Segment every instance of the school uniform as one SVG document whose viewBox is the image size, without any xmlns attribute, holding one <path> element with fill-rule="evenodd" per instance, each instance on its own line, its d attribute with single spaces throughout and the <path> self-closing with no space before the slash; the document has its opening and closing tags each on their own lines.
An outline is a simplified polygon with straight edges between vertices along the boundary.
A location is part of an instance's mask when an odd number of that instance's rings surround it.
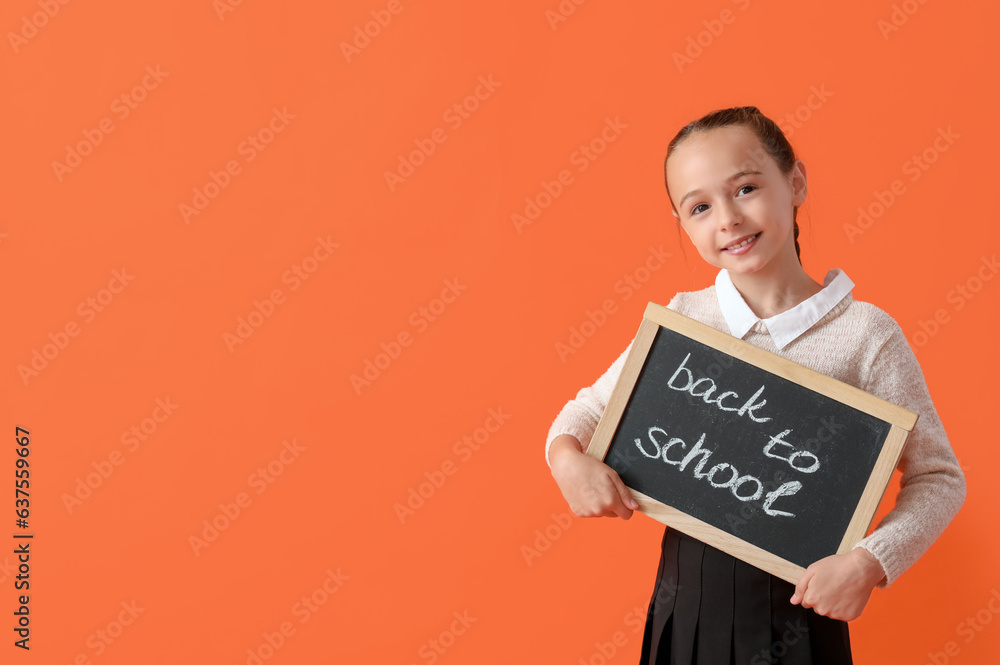
<svg viewBox="0 0 1000 665">
<path fill-rule="evenodd" d="M 917 560 L 946 527 L 965 500 L 965 479 L 929 395 L 920 367 L 898 324 L 878 307 L 852 298 L 854 284 L 842 270 L 829 270 L 821 291 L 787 311 L 762 321 L 751 311 L 724 269 L 718 273 L 714 285 L 700 291 L 678 293 L 666 307 L 920 414 L 901 457 L 902 486 L 910 484 L 905 497 L 897 497 L 896 506 L 871 534 L 855 545 L 867 549 L 881 564 L 887 575 L 877 586 L 886 588 Z M 640 665 L 839 665 L 852 663 L 848 624 L 788 602 L 795 590 L 793 585 L 667 526 L 661 542 L 661 555 L 645 622 Z M 632 343 L 593 385 L 582 388 L 553 421 L 546 443 L 546 461 L 550 444 L 560 434 L 575 435 L 586 451 Z"/>
<path fill-rule="evenodd" d="M 704 665 L 761 665 L 775 663 L 783 665 L 839 665 L 852 663 L 848 623 L 818 614 L 812 609 L 789 603 L 795 587 L 791 584 L 667 526 L 662 541 L 660 563 L 645 623 L 640 660 L 640 664 L 659 665 L 693 664 Z"/>
</svg>

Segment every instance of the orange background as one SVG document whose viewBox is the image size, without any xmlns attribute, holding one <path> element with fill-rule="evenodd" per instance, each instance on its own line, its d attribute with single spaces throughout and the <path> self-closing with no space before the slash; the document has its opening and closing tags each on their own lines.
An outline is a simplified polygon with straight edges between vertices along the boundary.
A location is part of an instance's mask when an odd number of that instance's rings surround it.
<svg viewBox="0 0 1000 665">
<path fill-rule="evenodd" d="M 809 197 L 799 216 L 804 266 L 816 280 L 838 266 L 856 282 L 855 296 L 889 311 L 910 337 L 969 484 L 967 503 L 939 542 L 888 591 L 878 591 L 851 631 L 857 663 L 942 661 L 992 663 L 1000 644 L 995 522 L 995 391 L 998 279 L 965 298 L 955 293 L 997 249 L 995 92 L 988 76 L 997 70 L 995 3 L 940 3 L 844 2 L 585 3 L 551 26 L 558 0 L 480 6 L 453 1 L 371 2 L 277 4 L 251 0 L 222 11 L 210 1 L 145 3 L 11 0 L 0 9 L 4 152 L 0 182 L 0 276 L 5 284 L 0 423 L 6 430 L 0 532 L 13 551 L 14 426 L 31 430 L 31 651 L 13 648 L 13 555 L 0 555 L 0 605 L 3 663 L 246 663 L 254 650 L 267 663 L 598 663 L 619 630 L 624 635 L 609 662 L 636 662 L 663 526 L 641 514 L 628 521 L 572 518 L 544 461 L 545 434 L 562 405 L 601 374 L 634 336 L 646 303 L 707 286 L 716 274 L 674 227 L 661 171 L 667 143 L 684 124 L 715 108 L 751 104 L 782 124 L 808 171 Z M 555 349 L 608 298 L 618 309 L 579 350 L 562 360 Z M 511 219 L 566 168 L 573 179 L 531 224 L 518 229 Z M 672 258 L 628 298 L 615 285 L 661 246 Z M 862 234 L 848 238 L 851 225 L 897 179 L 906 188 Z M 393 189 L 384 175 L 436 132 L 441 142 Z M 226 336 L 277 288 L 281 302 L 230 350 Z M 572 161 L 611 118 L 627 125 L 595 160 Z M 359 391 L 350 381 L 402 334 L 408 343 Z M 496 84 L 459 123 L 447 111 L 475 93 L 481 77 Z M 486 425 L 492 408 L 510 416 L 474 450 L 461 441 Z M 227 185 L 195 216 L 182 214 L 214 176 Z M 191 541 L 213 519 L 226 526 L 196 553 Z M 396 512 L 427 479 L 423 505 L 401 519 Z M 70 172 L 53 167 L 81 144 L 85 154 Z M 913 181 L 912 157 L 925 151 L 935 161 Z M 36 376 L 20 370 L 60 339 Z M 249 501 L 231 521 L 220 510 L 243 492 Z M 140 445 L 122 435 L 156 415 Z M 969 639 L 960 627 L 978 613 L 985 625 Z M 934 138 L 949 127 L 959 138 L 939 152 Z M 435 302 L 450 281 L 463 287 L 450 303 Z M 294 116 L 268 136 L 275 108 Z M 319 237 L 339 246 L 313 263 Z M 545 529 L 558 536 L 527 562 Z M 324 599 L 302 622 L 302 597 Z M 696 58 L 678 68 L 674 55 L 689 48 Z M 116 269 L 134 279 L 109 291 Z M 157 398 L 178 405 L 165 419 Z M 880 32 L 897 10 L 898 31 Z M 245 140 L 272 140 L 254 153 Z M 273 483 L 256 485 L 270 463 Z M 346 58 L 342 42 L 363 45 Z M 100 313 L 84 303 L 103 297 Z"/>
</svg>

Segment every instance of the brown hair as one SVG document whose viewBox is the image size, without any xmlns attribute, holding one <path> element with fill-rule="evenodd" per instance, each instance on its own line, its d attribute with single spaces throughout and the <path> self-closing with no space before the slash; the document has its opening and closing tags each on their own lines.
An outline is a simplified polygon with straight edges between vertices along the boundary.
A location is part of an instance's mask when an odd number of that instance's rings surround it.
<svg viewBox="0 0 1000 665">
<path fill-rule="evenodd" d="M 757 107 L 747 106 L 716 110 L 690 123 L 681 129 L 668 145 L 666 157 L 664 161 L 664 177 L 666 186 L 666 162 L 681 142 L 695 132 L 730 126 L 743 126 L 751 130 L 757 137 L 763 149 L 776 163 L 781 173 L 786 176 L 790 174 L 796 162 L 796 156 L 790 144 L 776 123 L 761 113 Z M 798 206 L 793 206 L 793 235 L 796 254 L 801 265 L 800 247 L 798 241 L 799 229 L 796 219 Z M 754 156 L 758 163 L 764 157 L 762 153 Z M 675 207 L 672 199 L 668 193 L 672 207 Z"/>
</svg>

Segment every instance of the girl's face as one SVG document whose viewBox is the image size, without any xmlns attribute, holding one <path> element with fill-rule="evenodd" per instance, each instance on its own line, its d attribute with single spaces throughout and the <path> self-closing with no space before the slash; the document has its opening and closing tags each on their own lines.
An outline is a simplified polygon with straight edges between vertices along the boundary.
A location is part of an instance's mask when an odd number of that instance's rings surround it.
<svg viewBox="0 0 1000 665">
<path fill-rule="evenodd" d="M 798 267 L 793 234 L 793 206 L 801 205 L 806 196 L 805 165 L 798 160 L 789 177 L 784 176 L 751 130 L 736 125 L 693 133 L 678 146 L 667 161 L 666 172 L 669 193 L 677 208 L 673 212 L 704 260 L 715 267 L 728 269 L 731 273 L 752 274 L 768 266 L 769 270 Z"/>
</svg>

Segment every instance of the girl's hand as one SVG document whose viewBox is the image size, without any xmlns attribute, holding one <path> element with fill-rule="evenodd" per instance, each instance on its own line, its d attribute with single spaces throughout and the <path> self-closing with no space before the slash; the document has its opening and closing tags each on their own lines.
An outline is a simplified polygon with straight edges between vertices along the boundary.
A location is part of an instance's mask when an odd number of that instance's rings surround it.
<svg viewBox="0 0 1000 665">
<path fill-rule="evenodd" d="M 615 470 L 601 461 L 582 452 L 575 438 L 563 435 L 573 440 L 573 445 L 564 445 L 558 438 L 553 442 L 550 454 L 552 474 L 572 512 L 579 517 L 617 516 L 627 520 L 639 506 Z"/>
<path fill-rule="evenodd" d="M 810 565 L 798 583 L 790 602 L 808 608 L 812 608 L 818 613 L 834 619 L 850 621 L 860 616 L 868 601 L 875 586 L 885 577 L 885 573 L 877 559 L 860 546 L 845 554 L 828 556 Z"/>
</svg>

